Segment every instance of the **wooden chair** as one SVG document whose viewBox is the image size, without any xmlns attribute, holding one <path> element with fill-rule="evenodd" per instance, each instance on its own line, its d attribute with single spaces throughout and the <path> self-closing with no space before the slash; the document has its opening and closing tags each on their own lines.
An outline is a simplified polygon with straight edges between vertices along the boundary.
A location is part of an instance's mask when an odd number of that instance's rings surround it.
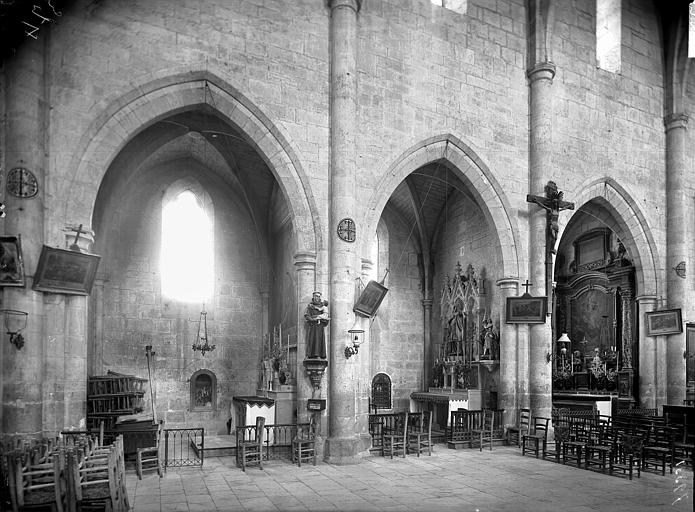
<svg viewBox="0 0 695 512">
<path fill-rule="evenodd" d="M 142 480 L 142 473 L 148 471 L 156 471 L 161 479 L 163 475 L 162 472 L 161 455 L 160 444 L 162 433 L 162 422 L 160 422 L 155 435 L 155 445 L 148 447 L 141 447 L 136 449 L 136 471 L 138 479 Z"/>
<path fill-rule="evenodd" d="M 419 426 L 411 426 L 408 433 L 408 440 L 407 444 L 409 453 L 415 452 L 419 458 L 421 452 L 427 450 L 427 454 L 431 456 L 432 450 L 432 437 L 431 435 L 433 411 L 425 411 L 421 414 Z"/>
<path fill-rule="evenodd" d="M 616 449 L 613 453 L 609 465 L 609 474 L 612 475 L 614 471 L 621 470 L 623 473 L 628 472 L 630 481 L 632 479 L 633 469 L 637 469 L 637 476 L 640 477 L 641 472 L 643 444 L 643 439 L 641 436 L 622 433 L 620 437 L 620 441 L 617 445 Z"/>
<path fill-rule="evenodd" d="M 391 459 L 395 455 L 402 454 L 405 459 L 407 448 L 408 414 L 405 412 L 398 414 L 393 427 L 389 429 L 384 428 L 382 432 L 382 450 L 383 456 L 390 455 Z"/>
<path fill-rule="evenodd" d="M 482 451 L 485 443 L 489 444 L 489 449 L 492 450 L 492 447 L 494 435 L 494 411 L 486 409 L 483 412 L 481 424 L 479 427 L 472 430 L 471 445 L 476 441 L 479 445 L 480 451 Z"/>
<path fill-rule="evenodd" d="M 297 464 L 300 468 L 302 462 L 307 462 L 311 461 L 314 466 L 316 465 L 315 432 L 315 426 L 313 422 L 307 425 L 302 425 L 298 426 L 297 434 L 292 438 L 292 462 Z"/>
<path fill-rule="evenodd" d="M 594 440 L 586 446 L 585 468 L 590 469 L 597 466 L 603 474 L 609 468 L 610 460 L 613 460 L 613 453 L 616 448 L 617 440 L 615 430 L 611 426 L 600 426 L 598 439 Z"/>
<path fill-rule="evenodd" d="M 262 448 L 265 426 L 265 417 L 258 416 L 256 419 L 255 429 L 250 429 L 247 427 L 241 427 L 237 428 L 237 456 L 238 462 L 244 472 L 247 466 L 253 464 L 258 464 L 259 468 L 262 469 L 262 461 L 263 457 Z M 246 439 L 247 432 L 252 439 Z"/>
<path fill-rule="evenodd" d="M 562 455 L 563 464 L 574 461 L 579 469 L 582 465 L 586 453 L 587 447 L 591 440 L 590 431 L 585 423 L 581 421 L 572 421 L 570 429 L 570 440 L 563 442 Z"/>
<path fill-rule="evenodd" d="M 643 446 L 642 470 L 653 466 L 655 470 L 661 470 L 661 474 L 665 475 L 666 464 L 669 464 L 671 474 L 673 470 L 673 428 L 662 425 L 654 425 L 651 430 Z"/>
<path fill-rule="evenodd" d="M 102 447 L 96 454 L 91 453 L 80 448 L 68 451 L 67 478 L 70 500 L 70 511 L 83 510 L 101 510 L 117 512 L 130 510 L 126 487 L 122 436 L 118 436 L 114 443 L 109 447 L 107 456 L 103 457 L 106 447 Z"/>
<path fill-rule="evenodd" d="M 555 462 L 565 461 L 562 458 L 563 445 L 570 440 L 570 424 L 565 420 L 558 420 L 554 427 L 554 449 L 546 449 L 543 453 L 543 458 L 554 457 Z"/>
<path fill-rule="evenodd" d="M 507 444 L 511 444 L 513 439 L 518 447 L 521 447 L 521 442 L 522 436 L 530 432 L 531 412 L 530 408 L 520 408 L 518 411 L 517 424 L 507 428 Z"/>
<path fill-rule="evenodd" d="M 56 453 L 50 459 L 33 465 L 31 454 L 27 452 L 16 452 L 9 459 L 9 468 L 8 481 L 10 488 L 10 494 L 13 510 L 17 511 L 26 507 L 50 507 L 51 511 L 64 512 L 63 503 L 66 495 L 63 479 L 64 459 Z"/>
<path fill-rule="evenodd" d="M 547 441 L 548 427 L 550 422 L 550 418 L 540 417 L 534 417 L 531 423 L 532 431 L 522 436 L 522 456 L 527 451 L 533 452 L 537 459 L 547 448 Z"/>
</svg>

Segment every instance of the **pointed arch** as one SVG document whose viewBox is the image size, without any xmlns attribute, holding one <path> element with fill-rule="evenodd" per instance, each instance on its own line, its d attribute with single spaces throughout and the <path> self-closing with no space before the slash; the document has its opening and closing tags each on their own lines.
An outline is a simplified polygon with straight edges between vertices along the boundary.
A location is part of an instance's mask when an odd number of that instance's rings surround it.
<svg viewBox="0 0 695 512">
<path fill-rule="evenodd" d="M 111 163 L 130 140 L 146 127 L 174 114 L 203 107 L 215 109 L 222 119 L 239 128 L 268 166 L 286 196 L 296 227 L 298 251 L 315 252 L 320 245 L 320 220 L 308 179 L 288 139 L 255 105 L 236 89 L 218 76 L 206 70 L 182 72 L 178 74 L 166 75 L 133 85 L 131 90 L 113 99 L 107 104 L 81 137 L 71 161 L 70 168 L 75 170 L 72 176 L 61 185 L 55 196 L 65 198 L 62 208 L 64 215 L 62 221 L 57 219 L 53 231 L 60 232 L 59 226 L 75 222 L 90 226 L 99 185 Z M 79 193 L 69 192 L 76 189 Z"/>
<path fill-rule="evenodd" d="M 516 220 L 510 216 L 511 208 L 509 202 L 500 185 L 482 159 L 465 143 L 451 134 L 441 134 L 422 141 L 407 149 L 379 175 L 383 176 L 368 201 L 364 216 L 365 233 L 373 233 L 387 202 L 398 186 L 408 175 L 427 164 L 442 161 L 448 162 L 451 170 L 469 184 L 471 193 L 480 207 L 486 219 L 498 237 L 502 256 L 503 273 L 505 277 L 519 277 L 519 232 Z"/>
<path fill-rule="evenodd" d="M 639 295 L 653 295 L 658 296 L 657 270 L 661 268 L 660 260 L 656 244 L 645 217 L 636 202 L 624 188 L 611 178 L 606 177 L 592 180 L 583 184 L 573 194 L 567 194 L 575 201 L 575 210 L 569 215 L 564 218 L 568 221 L 560 225 L 559 235 L 560 239 L 567 224 L 580 208 L 591 201 L 595 201 L 605 208 L 607 214 L 599 220 L 615 232 L 633 257 L 636 270 L 636 284 Z"/>
</svg>

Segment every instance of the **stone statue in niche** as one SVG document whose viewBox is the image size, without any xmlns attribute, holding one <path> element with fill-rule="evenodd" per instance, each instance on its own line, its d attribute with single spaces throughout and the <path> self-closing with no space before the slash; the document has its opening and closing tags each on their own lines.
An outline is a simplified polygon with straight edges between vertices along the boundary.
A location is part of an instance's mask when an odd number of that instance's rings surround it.
<svg viewBox="0 0 695 512">
<path fill-rule="evenodd" d="M 322 300 L 321 293 L 316 291 L 312 296 L 312 301 L 308 304 L 304 314 L 307 324 L 307 336 L 306 359 L 326 359 L 325 327 L 327 326 L 330 320 L 328 306 L 328 301 Z"/>
</svg>

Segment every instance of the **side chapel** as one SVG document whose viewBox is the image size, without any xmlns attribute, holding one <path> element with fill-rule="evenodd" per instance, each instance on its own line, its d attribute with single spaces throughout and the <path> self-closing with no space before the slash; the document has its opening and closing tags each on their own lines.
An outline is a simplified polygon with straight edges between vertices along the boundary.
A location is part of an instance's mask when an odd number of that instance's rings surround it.
<svg viewBox="0 0 695 512">
<path fill-rule="evenodd" d="M 4 326 L 0 348 L 2 438 L 118 426 L 122 416 L 162 420 L 168 428 L 204 428 L 207 435 L 224 436 L 262 416 L 267 424 L 311 423 L 324 461 L 355 464 L 370 453 L 369 413 L 433 410 L 436 430 L 442 433 L 456 408 L 499 410 L 503 428 L 513 424 L 519 407 L 547 417 L 558 407 L 586 408 L 608 414 L 620 408 L 655 408 L 692 401 L 695 387 L 695 136 L 690 117 L 695 109 L 694 10 L 691 2 L 640 0 L 359 1 L 101 2 L 81 0 L 0 6 L 7 45 L 0 70 L 0 199 L 4 207 L 0 243 L 0 312 Z M 134 385 L 124 392 L 104 386 L 121 378 Z"/>
</svg>

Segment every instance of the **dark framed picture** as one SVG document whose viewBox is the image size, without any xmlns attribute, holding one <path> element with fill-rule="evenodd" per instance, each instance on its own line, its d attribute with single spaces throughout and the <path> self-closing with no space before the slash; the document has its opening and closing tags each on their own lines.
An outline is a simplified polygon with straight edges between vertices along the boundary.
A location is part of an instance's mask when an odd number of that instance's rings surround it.
<svg viewBox="0 0 695 512">
<path fill-rule="evenodd" d="M 2 236 L 0 239 L 0 286 L 8 286 L 21 287 L 25 286 L 25 279 L 20 236 Z"/>
<path fill-rule="evenodd" d="M 367 317 L 373 317 L 376 313 L 381 303 L 388 292 L 388 288 L 372 280 L 367 285 L 354 306 L 353 311 Z"/>
<path fill-rule="evenodd" d="M 681 313 L 681 309 L 672 309 L 670 310 L 664 310 L 648 312 L 645 313 L 646 333 L 647 336 L 656 336 L 683 333 L 683 327 Z"/>
<path fill-rule="evenodd" d="M 44 244 L 34 278 L 33 289 L 39 291 L 67 294 L 90 295 L 93 283 L 101 256 L 45 246 Z"/>
<path fill-rule="evenodd" d="M 547 297 L 534 297 L 525 295 L 520 297 L 508 297 L 506 307 L 506 323 L 526 323 L 530 324 L 537 323 L 545 323 L 547 311 Z"/>
</svg>

